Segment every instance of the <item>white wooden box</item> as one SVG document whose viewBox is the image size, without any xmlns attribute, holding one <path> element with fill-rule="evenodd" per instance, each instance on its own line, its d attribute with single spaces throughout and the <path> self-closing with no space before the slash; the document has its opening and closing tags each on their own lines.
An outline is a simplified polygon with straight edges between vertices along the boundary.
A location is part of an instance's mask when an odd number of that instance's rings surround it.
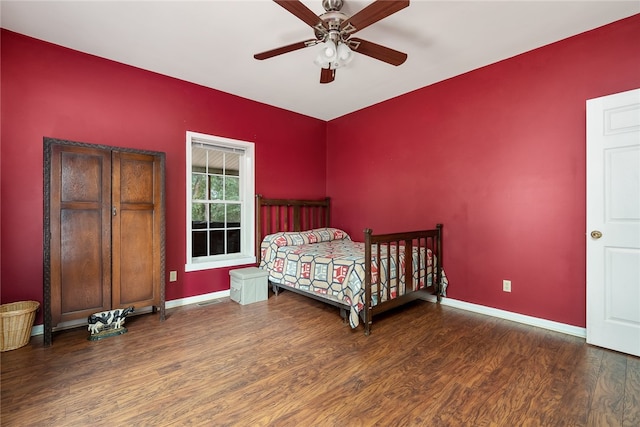
<svg viewBox="0 0 640 427">
<path fill-rule="evenodd" d="M 256 302 L 267 300 L 268 296 L 268 272 L 256 267 L 249 267 L 247 268 L 235 269 L 230 271 L 230 296 L 232 300 L 244 305 Z"/>
</svg>

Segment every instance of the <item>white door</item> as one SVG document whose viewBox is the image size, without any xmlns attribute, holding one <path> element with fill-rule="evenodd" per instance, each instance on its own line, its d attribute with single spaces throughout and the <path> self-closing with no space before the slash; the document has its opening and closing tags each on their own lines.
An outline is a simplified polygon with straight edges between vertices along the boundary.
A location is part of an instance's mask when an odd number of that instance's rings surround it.
<svg viewBox="0 0 640 427">
<path fill-rule="evenodd" d="M 634 355 L 640 356 L 640 89 L 638 89 L 587 101 L 587 322 L 587 343 Z"/>
</svg>

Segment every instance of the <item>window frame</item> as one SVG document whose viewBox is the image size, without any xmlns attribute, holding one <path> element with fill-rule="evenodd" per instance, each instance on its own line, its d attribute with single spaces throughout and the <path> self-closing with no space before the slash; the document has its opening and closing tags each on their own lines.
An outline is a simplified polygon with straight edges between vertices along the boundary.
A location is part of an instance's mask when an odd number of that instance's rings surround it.
<svg viewBox="0 0 640 427">
<path fill-rule="evenodd" d="M 185 272 L 196 271 L 243 265 L 256 263 L 255 248 L 255 143 L 227 138 L 190 131 L 186 131 L 186 250 L 186 257 Z M 240 181 L 241 221 L 241 235 L 240 242 L 241 252 L 237 253 L 216 255 L 204 257 L 192 257 L 192 175 L 193 171 L 192 156 L 192 143 L 199 143 L 213 148 L 218 147 L 222 149 L 239 149 L 245 151 L 240 157 L 240 169 L 239 173 Z"/>
</svg>

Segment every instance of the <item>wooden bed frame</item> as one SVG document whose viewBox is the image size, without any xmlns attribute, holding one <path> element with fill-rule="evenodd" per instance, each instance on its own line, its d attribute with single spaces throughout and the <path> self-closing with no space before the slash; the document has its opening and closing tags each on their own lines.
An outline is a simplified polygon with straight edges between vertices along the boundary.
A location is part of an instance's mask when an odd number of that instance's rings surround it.
<svg viewBox="0 0 640 427">
<path fill-rule="evenodd" d="M 442 255 L 442 224 L 437 224 L 436 229 L 376 235 L 369 229 L 364 229 L 365 257 L 365 304 L 360 314 L 366 336 L 370 334 L 373 316 L 398 307 L 417 299 L 425 299 L 426 296 L 435 294 L 439 303 L 441 299 Z M 256 257 L 259 266 L 261 259 L 260 245 L 265 236 L 282 231 L 297 232 L 315 228 L 330 227 L 330 199 L 315 200 L 267 199 L 257 194 L 256 199 Z M 393 279 L 391 284 L 387 283 L 386 301 L 373 305 L 371 301 L 381 301 L 382 297 L 380 293 L 383 286 L 377 286 L 375 293 L 371 287 L 372 272 L 372 256 L 380 259 L 381 248 L 386 246 L 387 264 L 390 257 L 394 257 L 396 265 L 400 265 L 398 258 L 400 254 L 398 248 L 404 248 L 405 256 L 405 269 L 400 274 L 405 276 L 405 291 L 392 299 L 388 291 L 398 279 Z M 432 285 L 419 289 L 413 279 L 412 252 L 416 248 L 427 248 L 433 253 Z M 271 282 L 275 295 L 279 289 L 286 289 L 340 308 L 343 319 L 347 318 L 350 307 L 346 304 L 289 286 Z M 423 272 L 425 279 L 429 275 Z M 399 293 L 401 287 L 396 286 Z"/>
</svg>

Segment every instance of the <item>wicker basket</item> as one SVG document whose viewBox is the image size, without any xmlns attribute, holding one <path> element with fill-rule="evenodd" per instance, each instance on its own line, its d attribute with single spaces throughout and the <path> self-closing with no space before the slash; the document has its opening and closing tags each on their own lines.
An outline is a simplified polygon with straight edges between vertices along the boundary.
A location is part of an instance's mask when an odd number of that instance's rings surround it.
<svg viewBox="0 0 640 427">
<path fill-rule="evenodd" d="M 0 305 L 0 351 L 4 351 L 13 350 L 24 346 L 29 343 L 31 332 L 35 318 L 36 311 L 39 307 L 39 303 L 35 301 L 24 301 Z"/>
</svg>

